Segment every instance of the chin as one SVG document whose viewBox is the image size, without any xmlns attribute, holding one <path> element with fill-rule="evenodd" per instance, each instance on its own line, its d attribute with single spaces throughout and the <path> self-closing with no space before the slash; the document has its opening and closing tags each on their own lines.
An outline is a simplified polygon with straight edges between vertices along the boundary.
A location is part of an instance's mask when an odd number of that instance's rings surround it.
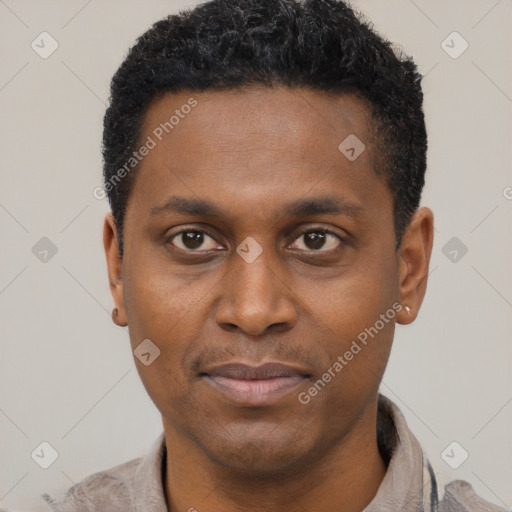
<svg viewBox="0 0 512 512">
<path fill-rule="evenodd" d="M 303 428 L 292 428 L 288 425 L 270 423 L 257 425 L 247 424 L 232 425 L 218 432 L 208 432 L 196 438 L 203 450 L 212 460 L 226 468 L 242 473 L 249 473 L 251 477 L 271 477 L 277 473 L 295 472 L 302 462 L 311 463 L 311 452 L 315 447 L 315 441 L 310 438 L 311 432 Z"/>
</svg>

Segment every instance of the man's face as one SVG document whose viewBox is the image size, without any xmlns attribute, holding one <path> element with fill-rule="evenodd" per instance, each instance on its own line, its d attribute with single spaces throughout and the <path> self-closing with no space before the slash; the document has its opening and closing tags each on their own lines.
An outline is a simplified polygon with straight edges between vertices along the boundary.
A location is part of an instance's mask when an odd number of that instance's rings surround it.
<svg viewBox="0 0 512 512">
<path fill-rule="evenodd" d="M 151 138 L 156 144 L 141 161 L 125 215 L 123 272 L 118 304 L 128 323 L 133 351 L 147 338 L 160 349 L 160 354 L 148 367 L 135 360 L 143 383 L 162 415 L 166 434 L 197 447 L 210 458 L 226 466 L 258 470 L 278 469 L 320 456 L 341 439 L 356 433 L 370 414 L 387 361 L 394 333 L 394 320 L 385 323 L 349 361 L 316 393 L 307 391 L 351 348 L 353 342 L 399 300 L 399 260 L 395 247 L 391 192 L 373 169 L 376 149 L 369 130 L 368 112 L 362 102 L 348 95 L 332 96 L 306 90 L 250 88 L 242 92 L 231 91 L 169 94 L 153 101 L 148 110 L 140 139 L 142 146 Z M 255 384 L 242 375 L 219 367 L 225 364 L 243 364 L 256 367 L 269 362 L 288 365 L 293 369 Z M 367 147 L 354 161 L 350 147 L 343 152 L 337 146 L 353 133 Z M 168 134 L 161 127 L 178 109 L 181 115 Z M 182 108 L 192 97 L 198 102 L 194 109 Z"/>
</svg>

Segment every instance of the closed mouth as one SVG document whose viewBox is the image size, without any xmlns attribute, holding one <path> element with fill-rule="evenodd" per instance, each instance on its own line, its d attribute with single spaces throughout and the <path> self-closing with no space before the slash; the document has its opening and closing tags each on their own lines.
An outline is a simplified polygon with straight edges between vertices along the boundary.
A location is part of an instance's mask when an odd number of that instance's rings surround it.
<svg viewBox="0 0 512 512">
<path fill-rule="evenodd" d="M 227 397 L 229 401 L 246 407 L 270 405 L 303 383 L 310 375 L 301 369 L 279 363 L 269 363 L 255 367 L 238 363 L 229 363 L 208 370 L 199 374 L 199 376 Z"/>
</svg>

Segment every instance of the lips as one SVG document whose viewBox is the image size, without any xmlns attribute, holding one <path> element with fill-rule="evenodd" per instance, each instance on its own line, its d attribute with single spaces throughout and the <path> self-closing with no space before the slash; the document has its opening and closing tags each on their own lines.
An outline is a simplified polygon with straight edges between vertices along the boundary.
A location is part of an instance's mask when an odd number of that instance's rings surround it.
<svg viewBox="0 0 512 512">
<path fill-rule="evenodd" d="M 250 366 L 245 364 L 231 363 L 215 367 L 204 372 L 206 374 L 210 376 L 217 376 L 234 379 L 251 380 L 261 380 L 297 376 L 297 375 L 308 376 L 307 373 L 297 368 L 278 363 L 268 363 L 258 366 Z"/>
<path fill-rule="evenodd" d="M 271 405 L 301 385 L 310 375 L 302 369 L 279 363 L 268 363 L 258 366 L 252 366 L 236 363 L 231 363 L 211 368 L 200 374 L 204 381 L 218 391 L 231 402 L 244 406 L 256 406 Z"/>
</svg>

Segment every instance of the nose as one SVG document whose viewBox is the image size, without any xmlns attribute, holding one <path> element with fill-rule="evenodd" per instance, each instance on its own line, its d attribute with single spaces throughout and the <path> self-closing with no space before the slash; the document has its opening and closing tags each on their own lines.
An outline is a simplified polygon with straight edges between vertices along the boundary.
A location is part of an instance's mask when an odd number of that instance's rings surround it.
<svg viewBox="0 0 512 512">
<path fill-rule="evenodd" d="M 297 321 L 297 311 L 295 303 L 295 294 L 288 283 L 287 274 L 283 266 L 270 252 L 264 250 L 257 259 L 249 263 L 237 254 L 233 254 L 233 263 L 225 279 L 216 313 L 216 322 L 221 328 L 231 331 L 238 329 L 251 336 L 261 336 L 271 330 L 275 332 L 285 332 L 293 327 Z"/>
</svg>

